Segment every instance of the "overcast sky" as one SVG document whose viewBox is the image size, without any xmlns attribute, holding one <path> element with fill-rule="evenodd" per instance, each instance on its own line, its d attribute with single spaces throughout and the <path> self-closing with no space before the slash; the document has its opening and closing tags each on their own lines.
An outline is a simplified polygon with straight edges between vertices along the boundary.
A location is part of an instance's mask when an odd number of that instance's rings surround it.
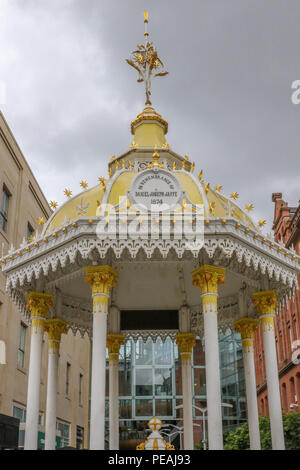
<svg viewBox="0 0 300 470">
<path fill-rule="evenodd" d="M 300 78 L 300 0 L 131 0 L 0 0 L 0 80 L 6 84 L 6 100 L 1 109 L 47 198 L 64 202 L 64 188 L 71 188 L 74 194 L 80 191 L 79 182 L 85 178 L 91 187 L 96 184 L 98 176 L 107 176 L 107 164 L 111 154 L 117 155 L 127 150 L 131 141 L 130 122 L 144 107 L 143 85 L 136 82 L 137 73 L 124 62 L 137 43 L 143 42 L 143 10 L 148 9 L 150 37 L 155 43 L 169 73 L 168 77 L 155 79 L 152 92 L 152 102 L 155 108 L 169 123 L 168 141 L 173 150 L 183 155 L 187 153 L 196 164 L 196 172 L 203 168 L 205 179 L 213 185 L 222 183 L 225 196 L 236 190 L 240 195 L 238 202 L 242 207 L 249 202 L 254 203 L 253 219 L 266 218 L 270 225 L 273 215 L 272 192 L 282 192 L 289 205 L 297 205 L 300 195 L 300 107 L 291 103 L 291 83 Z"/>
</svg>

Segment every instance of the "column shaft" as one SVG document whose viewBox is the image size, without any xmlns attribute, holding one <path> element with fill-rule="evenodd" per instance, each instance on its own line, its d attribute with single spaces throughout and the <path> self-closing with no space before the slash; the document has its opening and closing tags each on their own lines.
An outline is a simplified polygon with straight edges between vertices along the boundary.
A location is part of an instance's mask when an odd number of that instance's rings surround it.
<svg viewBox="0 0 300 470">
<path fill-rule="evenodd" d="M 195 335 L 192 333 L 179 333 L 176 338 L 176 343 L 178 344 L 180 353 L 182 370 L 182 383 L 183 405 L 183 416 L 184 438 L 184 450 L 194 450 L 193 422 L 193 410 L 192 406 L 193 398 L 192 377 L 191 364 L 191 357 L 193 348 L 195 345 Z"/>
<path fill-rule="evenodd" d="M 86 273 L 86 281 L 92 285 L 93 308 L 93 340 L 92 355 L 91 400 L 90 427 L 90 449 L 95 450 L 104 450 L 105 446 L 105 407 L 106 375 L 106 346 L 107 324 L 108 303 L 111 287 L 116 285 L 117 274 L 110 266 L 92 266 L 85 269 Z"/>
<path fill-rule="evenodd" d="M 109 364 L 109 411 L 110 425 L 109 442 L 109 446 L 110 450 L 119 450 L 119 393 L 118 366 L 118 362 L 113 359 L 110 359 Z"/>
<path fill-rule="evenodd" d="M 191 362 L 191 358 L 183 358 L 182 361 L 182 379 L 183 401 L 183 410 L 184 432 L 184 450 L 194 450 L 193 427 L 193 420 L 192 397 L 193 397 L 192 390 L 192 383 Z"/>
<path fill-rule="evenodd" d="M 105 442 L 105 411 L 106 367 L 106 345 L 107 323 L 107 313 L 101 312 L 95 312 L 93 316 L 93 331 L 92 370 L 91 393 L 91 407 L 90 430 L 90 450 L 104 450 Z"/>
<path fill-rule="evenodd" d="M 253 318 L 244 317 L 236 321 L 234 325 L 235 327 L 235 331 L 241 333 L 243 352 L 243 360 L 245 377 L 246 393 L 247 400 L 248 420 L 250 444 L 250 450 L 261 450 L 259 424 L 258 409 L 256 387 L 256 382 L 254 358 L 254 344 L 253 346 L 254 331 L 257 327 L 258 321 Z"/>
<path fill-rule="evenodd" d="M 203 310 L 204 320 L 205 350 L 206 383 L 207 406 L 208 426 L 208 441 L 210 450 L 219 450 L 223 448 L 222 414 L 221 403 L 221 393 L 220 374 L 219 355 L 218 332 L 217 312 L 210 309 L 208 312 L 206 308 Z"/>
<path fill-rule="evenodd" d="M 274 328 L 274 323 L 275 309 L 277 306 L 276 292 L 272 290 L 269 291 L 257 292 L 253 294 L 254 304 L 259 313 L 263 336 L 263 342 L 265 361 L 269 408 L 272 443 L 272 448 L 275 450 L 284 450 L 285 447 L 284 438 L 282 416 L 278 371 L 276 350 Z"/>
<path fill-rule="evenodd" d="M 43 329 L 40 327 L 36 329 L 32 327 L 29 368 L 28 379 L 27 405 L 26 414 L 25 438 L 24 449 L 27 450 L 36 450 L 38 443 L 38 424 L 39 416 L 40 394 L 41 368 L 42 351 Z"/>
<path fill-rule="evenodd" d="M 26 416 L 25 438 L 24 450 L 36 450 L 38 443 L 38 423 L 39 415 L 40 393 L 41 368 L 42 354 L 42 343 L 43 339 L 45 318 L 49 309 L 52 305 L 52 296 L 48 294 L 36 292 L 29 292 L 27 299 L 27 308 L 31 313 L 31 339 L 30 356 L 28 380 L 27 405 Z"/>
<path fill-rule="evenodd" d="M 285 450 L 283 427 L 282 416 L 282 408 L 281 403 L 279 383 L 277 362 L 274 329 L 268 329 L 263 327 L 263 340 L 266 374 L 268 394 L 268 400 L 270 419 L 272 442 L 272 448 L 275 450 Z"/>
<path fill-rule="evenodd" d="M 193 285 L 200 287 L 201 291 L 204 323 L 205 351 L 206 381 L 207 410 L 208 422 L 208 444 L 210 450 L 223 450 L 223 445 L 222 415 L 221 400 L 221 389 L 219 357 L 219 336 L 217 315 L 218 311 L 217 307 L 218 289 L 218 285 L 225 282 L 225 269 L 220 267 L 214 266 L 204 265 L 192 272 L 193 280 Z"/>
<path fill-rule="evenodd" d="M 58 318 L 47 320 L 45 324 L 45 329 L 48 333 L 48 372 L 47 389 L 46 412 L 45 439 L 45 450 L 56 450 L 56 434 L 57 402 L 57 393 L 58 371 L 59 349 L 60 345 L 61 335 L 67 333 L 67 324 Z"/>
<path fill-rule="evenodd" d="M 56 446 L 56 422 L 57 394 L 57 388 L 58 366 L 58 350 L 48 355 L 48 371 L 47 390 L 46 413 L 45 440 L 45 450 L 55 450 Z"/>
<path fill-rule="evenodd" d="M 109 355 L 109 420 L 110 424 L 109 431 L 109 450 L 119 450 L 119 350 L 121 345 L 124 344 L 124 336 L 121 334 L 109 334 L 107 337 L 107 344 Z"/>
<path fill-rule="evenodd" d="M 258 409 L 256 387 L 256 381 L 254 359 L 254 354 L 253 349 L 246 351 L 243 348 L 243 360 L 245 376 L 246 390 L 247 404 L 250 447 L 251 450 L 261 450 L 260 435 L 259 426 Z"/>
</svg>

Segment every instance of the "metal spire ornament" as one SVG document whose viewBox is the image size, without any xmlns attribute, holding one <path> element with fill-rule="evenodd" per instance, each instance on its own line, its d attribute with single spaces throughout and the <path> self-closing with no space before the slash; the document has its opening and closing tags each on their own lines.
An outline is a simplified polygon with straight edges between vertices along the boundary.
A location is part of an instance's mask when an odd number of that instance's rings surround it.
<svg viewBox="0 0 300 470">
<path fill-rule="evenodd" d="M 130 59 L 126 59 L 127 63 L 138 71 L 138 82 L 144 82 L 145 87 L 146 101 L 146 106 L 151 104 L 150 97 L 151 93 L 151 89 L 152 77 L 166 76 L 169 72 L 165 71 L 163 62 L 159 59 L 157 51 L 153 43 L 148 40 L 149 35 L 148 30 L 148 14 L 147 10 L 144 14 L 145 34 L 144 32 L 145 40 L 145 44 L 137 44 L 137 50 L 134 50 L 131 54 Z"/>
</svg>

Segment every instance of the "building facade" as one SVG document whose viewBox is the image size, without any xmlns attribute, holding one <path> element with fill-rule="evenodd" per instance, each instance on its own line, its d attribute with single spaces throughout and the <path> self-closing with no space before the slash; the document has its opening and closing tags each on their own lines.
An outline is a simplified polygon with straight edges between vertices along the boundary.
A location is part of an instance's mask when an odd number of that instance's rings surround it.
<svg viewBox="0 0 300 470">
<path fill-rule="evenodd" d="M 292 410 L 300 411 L 300 295 L 300 291 L 296 289 L 293 297 L 279 305 L 275 319 L 275 335 L 279 376 L 282 409 L 286 413 Z M 298 255 L 300 252 L 300 204 L 296 207 L 290 207 L 282 198 L 282 193 L 273 193 L 272 200 L 274 203 L 274 215 L 273 228 L 275 241 L 281 244 L 282 250 L 287 249 L 294 249 Z M 257 383 L 258 406 L 260 414 L 265 415 L 269 415 L 268 402 L 268 391 L 266 385 L 266 371 L 264 365 L 264 353 L 261 326 L 256 332 L 255 351 L 255 359 Z"/>
<path fill-rule="evenodd" d="M 21 151 L 2 113 L 0 113 L 0 251 L 6 253 L 12 248 L 27 243 L 29 239 L 34 239 L 39 228 L 38 219 L 48 220 L 52 212 L 45 197 Z M 21 448 L 24 444 L 28 376 L 29 364 L 31 328 L 27 318 L 23 315 L 5 292 L 5 276 L 0 271 L 0 339 L 2 346 L 5 350 L 5 364 L 0 365 L 0 414 L 17 417 L 20 421 L 20 435 L 19 444 Z M 68 334 L 63 336 L 60 349 L 58 390 L 57 395 L 57 439 L 58 445 L 87 446 L 88 432 L 88 411 L 89 369 L 87 365 L 89 357 L 89 340 Z M 45 424 L 48 343 L 46 332 L 43 342 L 39 413 L 39 447 L 43 447 Z"/>
</svg>

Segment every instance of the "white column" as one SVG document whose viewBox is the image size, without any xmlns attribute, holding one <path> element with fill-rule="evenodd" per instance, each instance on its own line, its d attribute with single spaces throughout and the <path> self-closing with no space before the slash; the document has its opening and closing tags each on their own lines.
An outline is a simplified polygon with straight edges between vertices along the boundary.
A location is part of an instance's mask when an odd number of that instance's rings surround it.
<svg viewBox="0 0 300 470">
<path fill-rule="evenodd" d="M 119 384 L 118 377 L 118 362 L 110 359 L 109 364 L 109 424 L 110 428 L 109 433 L 109 450 L 119 450 L 119 409 L 118 388 Z"/>
<path fill-rule="evenodd" d="M 208 422 L 208 442 L 210 450 L 219 450 L 223 449 L 222 411 L 221 404 L 221 391 L 220 376 L 219 353 L 218 334 L 217 313 L 214 308 L 208 309 L 204 306 L 203 314 L 204 318 L 205 355 L 206 379 L 207 410 Z"/>
<path fill-rule="evenodd" d="M 193 397 L 192 382 L 191 359 L 192 350 L 195 345 L 195 336 L 191 333 L 179 333 L 176 338 L 176 342 L 178 345 L 181 359 L 182 375 L 182 383 L 183 405 L 183 416 L 184 438 L 184 450 L 194 450 L 193 425 L 193 412 L 192 403 Z"/>
<path fill-rule="evenodd" d="M 107 337 L 107 344 L 109 355 L 109 450 L 119 450 L 119 353 L 120 345 L 124 344 L 124 336 L 120 334 L 109 334 Z"/>
<path fill-rule="evenodd" d="M 235 331 L 241 333 L 243 352 L 243 359 L 245 378 L 246 392 L 247 402 L 248 420 L 250 444 L 250 450 L 261 450 L 259 425 L 258 406 L 257 402 L 256 383 L 254 356 L 254 347 L 253 343 L 254 335 L 254 331 L 256 328 L 258 323 L 257 319 L 244 317 L 236 321 L 234 325 L 235 327 Z"/>
<path fill-rule="evenodd" d="M 67 324 L 61 320 L 57 319 L 53 319 L 46 321 L 45 329 L 48 333 L 48 371 L 47 390 L 46 413 L 45 438 L 45 450 L 56 450 L 56 419 L 57 415 L 56 411 L 57 407 L 57 392 L 58 370 L 59 350 L 61 334 L 67 333 Z"/>
<path fill-rule="evenodd" d="M 42 354 L 42 346 L 45 318 L 48 310 L 52 304 L 52 296 L 48 294 L 44 294 L 35 292 L 29 292 L 27 300 L 27 308 L 31 313 L 31 337 L 30 356 L 28 380 L 27 405 L 26 414 L 25 440 L 24 447 L 25 450 L 36 450 L 38 442 L 38 423 L 39 415 L 40 393 L 41 366 Z"/>
<path fill-rule="evenodd" d="M 204 326 L 205 348 L 206 384 L 207 407 L 208 425 L 208 442 L 209 450 L 223 450 L 223 444 L 222 414 L 221 401 L 221 391 L 220 376 L 218 331 L 217 308 L 218 284 L 225 282 L 225 269 L 218 267 L 205 265 L 192 272 L 193 280 L 193 285 L 201 287 L 201 291 L 203 310 Z"/>
<path fill-rule="evenodd" d="M 113 269 L 108 266 L 94 266 L 86 268 L 86 281 L 92 285 L 93 307 L 93 342 L 92 355 L 91 400 L 90 429 L 90 450 L 104 450 L 105 446 L 105 393 L 106 371 L 106 346 L 107 324 L 108 302 L 111 287 L 115 285 L 117 273 Z"/>
<path fill-rule="evenodd" d="M 254 304 L 258 310 L 260 315 L 260 320 L 262 327 L 264 352 L 266 372 L 269 410 L 272 441 L 272 450 L 284 450 L 285 448 L 282 415 L 282 410 L 279 384 L 277 360 L 274 327 L 275 308 L 277 307 L 277 303 L 276 292 L 272 290 L 268 291 L 258 292 L 253 294 Z"/>
</svg>

